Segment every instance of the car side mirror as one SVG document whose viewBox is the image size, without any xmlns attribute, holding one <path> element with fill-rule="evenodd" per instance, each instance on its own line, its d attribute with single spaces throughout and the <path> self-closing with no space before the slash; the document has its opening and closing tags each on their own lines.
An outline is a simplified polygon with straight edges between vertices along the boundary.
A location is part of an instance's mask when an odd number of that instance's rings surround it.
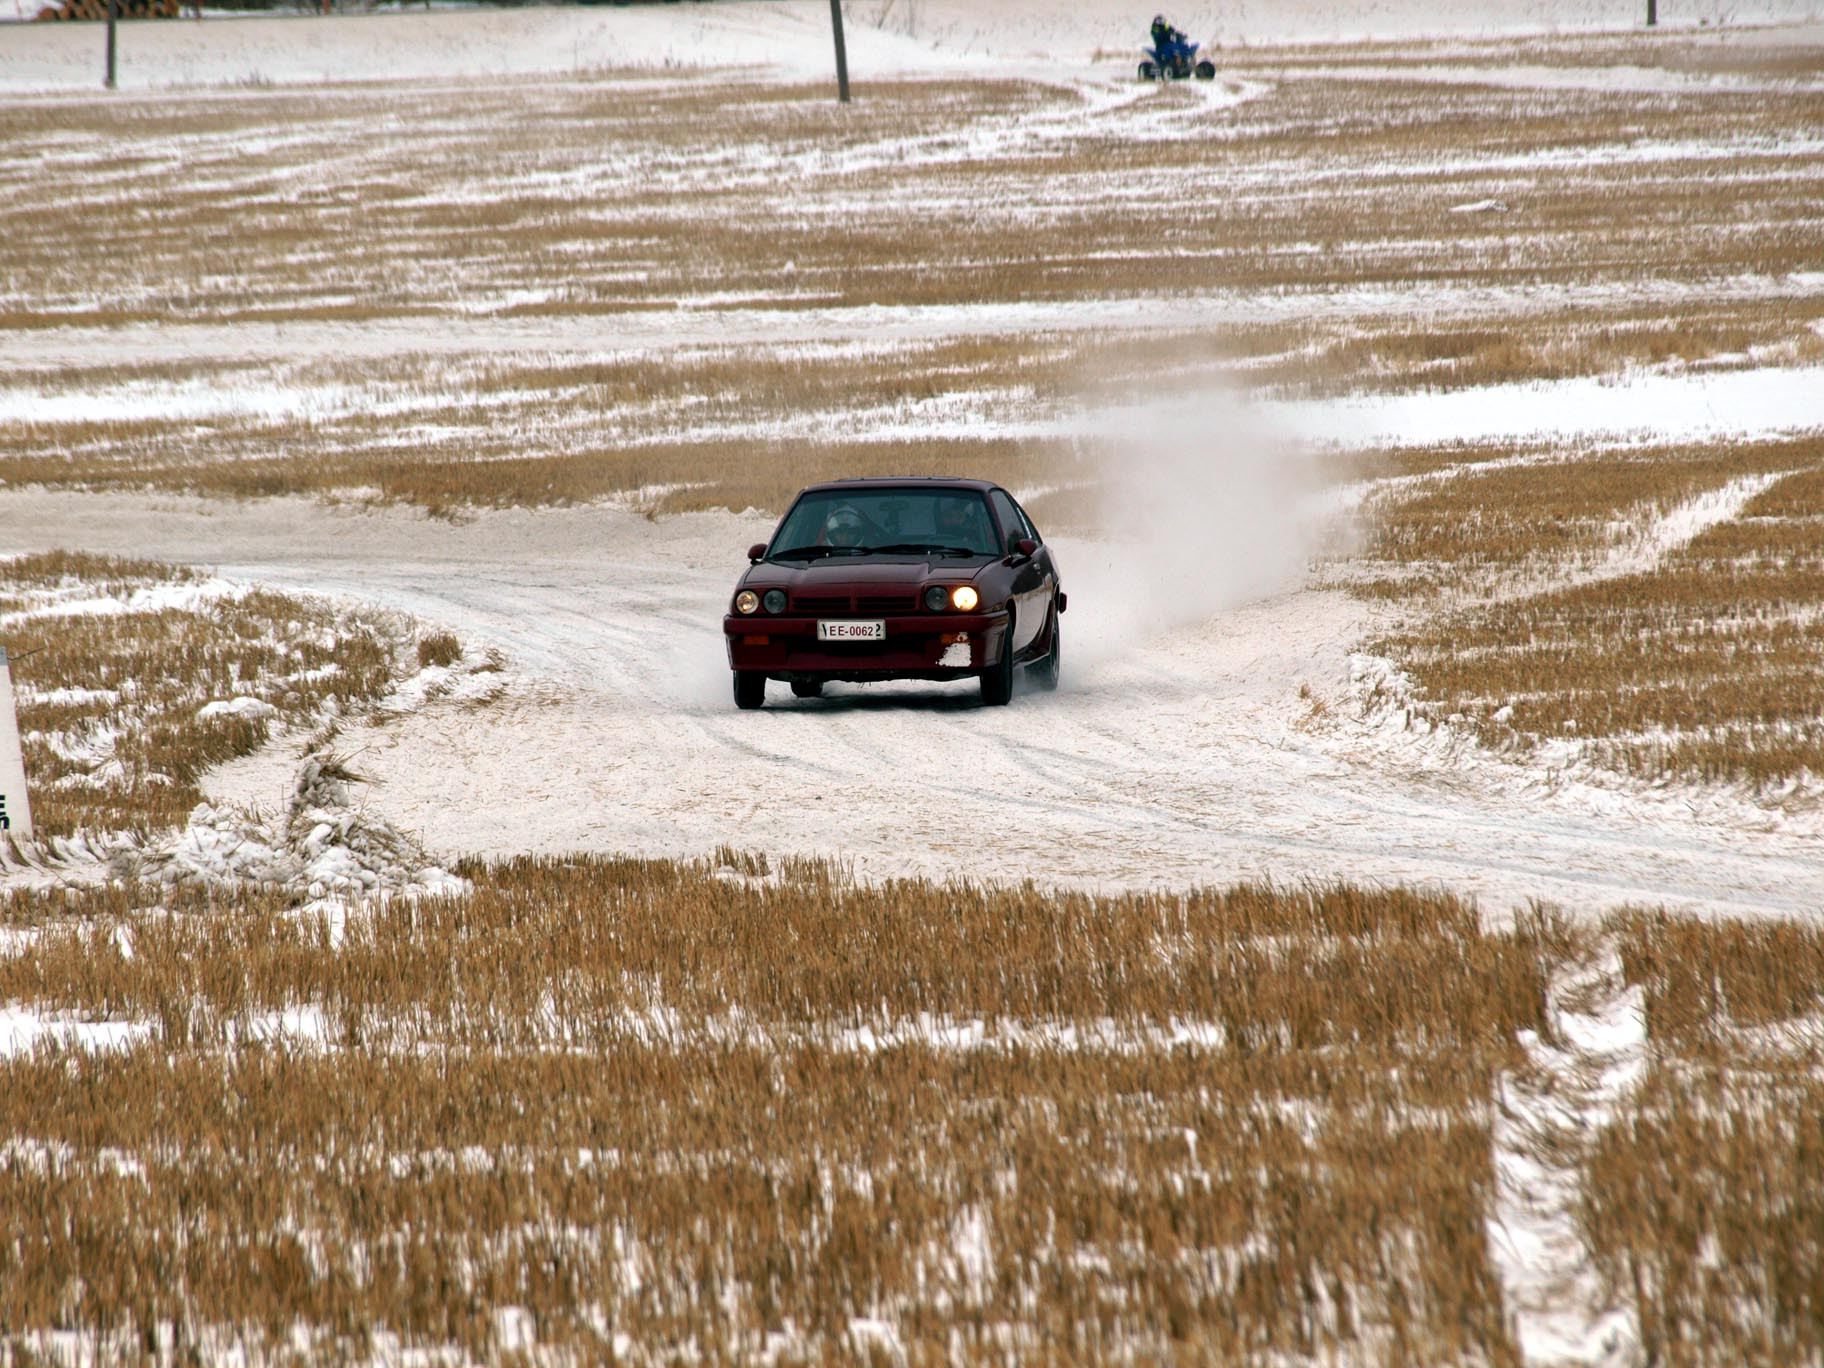
<svg viewBox="0 0 1824 1368">
<path fill-rule="evenodd" d="M 1025 558 L 1029 558 L 1036 554 L 1040 544 L 1030 539 L 1022 538 L 1014 541 L 1012 550 L 1018 555 Z"/>
<path fill-rule="evenodd" d="M 749 547 L 747 555 L 750 563 L 757 562 L 763 559 L 766 553 L 766 544 L 758 543 Z"/>
</svg>

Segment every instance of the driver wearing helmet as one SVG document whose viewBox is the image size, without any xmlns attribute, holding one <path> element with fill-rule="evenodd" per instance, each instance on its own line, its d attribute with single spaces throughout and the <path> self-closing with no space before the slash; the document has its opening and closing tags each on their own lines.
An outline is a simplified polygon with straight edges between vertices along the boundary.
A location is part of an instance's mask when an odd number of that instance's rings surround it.
<svg viewBox="0 0 1824 1368">
<path fill-rule="evenodd" d="M 978 551 L 993 544 L 992 532 L 986 523 L 981 501 L 965 497 L 943 498 L 938 504 L 934 521 L 937 535 L 949 545 Z"/>
<path fill-rule="evenodd" d="M 1162 60 L 1167 59 L 1171 54 L 1172 48 L 1185 42 L 1185 35 L 1168 22 L 1162 14 L 1153 18 L 1150 30 L 1155 51 Z"/>
<path fill-rule="evenodd" d="M 864 543 L 864 526 L 860 513 L 852 506 L 844 505 L 835 509 L 827 516 L 823 532 L 824 540 L 827 545 L 838 547 L 861 547 Z"/>
</svg>

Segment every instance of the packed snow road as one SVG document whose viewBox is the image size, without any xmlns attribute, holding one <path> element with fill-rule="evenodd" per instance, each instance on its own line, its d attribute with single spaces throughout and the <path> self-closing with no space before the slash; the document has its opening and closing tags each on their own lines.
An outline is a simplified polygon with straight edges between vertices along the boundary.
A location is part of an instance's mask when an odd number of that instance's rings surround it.
<svg viewBox="0 0 1824 1368">
<path fill-rule="evenodd" d="M 1023 691 L 1006 710 L 980 707 L 973 685 L 834 686 L 827 699 L 799 702 L 775 685 L 762 713 L 736 713 L 729 698 L 719 619 L 744 546 L 768 532 L 771 520 L 720 514 L 656 520 L 610 509 L 490 513 L 456 526 L 402 510 L 367 511 L 287 501 L 235 504 L 170 499 L 149 514 L 141 498 L 22 491 L 0 494 L 0 513 L 32 543 L 214 563 L 230 575 L 369 601 L 456 629 L 471 653 L 496 646 L 510 662 L 492 702 L 442 703 L 342 737 L 380 812 L 445 854 L 604 850 L 656 855 L 701 855 L 719 846 L 847 858 L 864 877 L 911 873 L 1103 887 L 1218 883 L 1244 878 L 1410 882 L 1462 890 L 1496 913 L 1542 898 L 1585 913 L 1629 902 L 1747 913 L 1812 912 L 1824 904 L 1824 875 L 1812 826 L 1694 790 L 1651 791 L 1558 777 L 1362 718 L 1350 691 L 1350 647 L 1369 626 L 1363 606 L 1340 594 L 1293 588 L 1160 632 L 1133 621 L 1116 557 L 1103 545 L 1060 544 L 1071 599 L 1065 688 L 1055 696 Z M 289 786 L 296 751 L 281 742 L 213 777 L 212 798 L 277 804 Z"/>
</svg>

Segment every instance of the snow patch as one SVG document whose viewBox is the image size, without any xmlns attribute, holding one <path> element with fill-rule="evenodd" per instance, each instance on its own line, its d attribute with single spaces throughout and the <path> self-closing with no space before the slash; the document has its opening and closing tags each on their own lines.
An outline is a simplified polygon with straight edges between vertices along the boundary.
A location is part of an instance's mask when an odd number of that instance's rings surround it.
<svg viewBox="0 0 1824 1368">
<path fill-rule="evenodd" d="M 60 706 L 115 705 L 121 700 L 120 690 L 71 687 L 36 689 L 29 685 L 15 684 L 15 692 L 18 703 L 45 706 Z"/>
<path fill-rule="evenodd" d="M 1743 438 L 1824 428 L 1824 368 L 1770 368 L 1714 373 L 1641 373 L 1625 376 L 1490 385 L 1450 390 L 1262 402 L 1262 416 L 1290 437 L 1351 448 L 1391 443 L 1410 447 L 1549 434 L 1561 442 L 1569 438 L 1676 433 L 1688 438 L 1729 434 Z"/>
<path fill-rule="evenodd" d="M 332 756 L 312 755 L 302 764 L 288 811 L 280 818 L 254 810 L 226 810 L 199 803 L 184 830 L 173 842 L 149 851 L 122 850 L 114 855 L 110 868 L 116 877 L 148 879 L 169 884 L 229 885 L 243 883 L 308 891 L 313 896 L 459 893 L 467 891 L 469 884 L 441 867 L 416 841 L 353 800 L 350 786 L 361 781 Z"/>
<path fill-rule="evenodd" d="M 1503 588 L 1491 595 L 1489 601 L 1500 602 L 1529 598 L 1540 593 L 1653 572 L 1666 558 L 1683 549 L 1709 529 L 1738 518 L 1747 504 L 1783 476 L 1778 472 L 1740 477 L 1698 495 L 1646 521 L 1600 559 L 1544 581 L 1530 580 Z"/>
<path fill-rule="evenodd" d="M 128 1021 L 90 1021 L 8 1005 L 0 1008 L 0 1058 L 18 1057 L 43 1047 L 84 1050 L 94 1052 L 127 1049 L 152 1032 L 151 1023 Z"/>
<path fill-rule="evenodd" d="M 198 709 L 197 716 L 204 719 L 223 716 L 230 716 L 253 720 L 262 720 L 277 715 L 277 709 L 272 705 L 260 699 L 249 696 L 242 696 L 227 700 L 212 700 Z"/>
<path fill-rule="evenodd" d="M 1745 506 L 1783 476 L 1779 472 L 1740 477 L 1715 490 L 1700 495 L 1675 509 L 1657 521 L 1650 530 L 1647 539 L 1651 562 L 1655 564 L 1666 555 L 1685 546 L 1710 528 L 1739 517 Z"/>
<path fill-rule="evenodd" d="M 1605 945 L 1589 963 L 1576 965 L 1551 985 L 1547 1002 L 1553 1040 L 1521 1032 L 1526 1064 L 1499 1079 L 1492 1131 L 1498 1197 L 1488 1228 L 1489 1245 L 1523 1357 L 1528 1364 L 1629 1365 L 1638 1358 L 1640 1332 L 1636 1307 L 1607 1298 L 1576 1224 L 1581 1160 L 1644 1072 L 1647 1043 L 1643 989 L 1626 985 L 1620 960 L 1612 945 Z"/>
<path fill-rule="evenodd" d="M 23 609 L 0 615 L 0 626 L 13 626 L 40 619 L 71 617 L 99 617 L 168 611 L 203 612 L 224 600 L 239 599 L 251 591 L 251 586 L 235 584 L 221 579 L 210 579 L 199 582 L 167 582 L 133 589 L 124 595 L 83 598 L 44 598 Z"/>
<path fill-rule="evenodd" d="M 538 7 L 509 11 L 448 8 L 312 18 L 308 41 L 300 41 L 295 22 L 238 15 L 223 22 L 134 26 L 119 76 L 124 90 L 201 85 L 263 87 L 301 82 L 481 79 L 536 73 L 587 81 L 675 79 L 680 71 L 720 67 L 736 77 L 791 77 L 827 82 L 832 74 L 827 7 L 819 0 L 730 1 L 712 6 L 628 8 L 606 14 L 586 8 Z M 918 0 L 903 5 L 852 5 L 846 32 L 850 66 L 859 78 L 1019 71 L 1130 81 L 1147 11 L 1112 5 L 1065 5 L 1056 0 Z M 1640 8 L 1617 0 L 1473 0 L 1448 6 L 1396 0 L 1365 6 L 1334 0 L 1278 0 L 1261 5 L 1191 5 L 1172 16 L 1219 57 L 1223 43 L 1314 43 L 1339 39 L 1628 30 L 1638 27 Z M 12 36 L 0 90 L 88 89 L 95 81 L 93 43 L 80 25 L 35 25 Z M 1513 62 L 1458 78 L 1530 85 L 1590 82 L 1606 90 L 1650 79 L 1658 89 L 1670 78 L 1654 70 L 1630 81 L 1626 68 L 1549 67 Z M 1728 25 L 1816 19 L 1816 0 L 1750 0 L 1727 11 Z M 1403 62 L 1393 69 L 1402 79 L 1448 79 L 1431 67 Z M 1690 30 L 1712 16 L 1693 10 L 1661 20 Z M 14 0 L 7 17 L 29 18 L 37 0 Z"/>
</svg>

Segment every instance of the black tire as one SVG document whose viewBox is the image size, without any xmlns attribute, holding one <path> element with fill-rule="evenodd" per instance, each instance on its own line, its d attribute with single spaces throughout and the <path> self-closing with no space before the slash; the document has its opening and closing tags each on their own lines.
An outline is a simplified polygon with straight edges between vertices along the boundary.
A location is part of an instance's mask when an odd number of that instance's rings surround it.
<svg viewBox="0 0 1824 1368">
<path fill-rule="evenodd" d="M 1010 701 L 1014 687 L 1014 620 L 1010 613 L 1002 645 L 1001 658 L 997 664 L 983 671 L 980 676 L 981 697 L 984 704 L 990 706 L 1004 706 Z"/>
<path fill-rule="evenodd" d="M 808 698 L 816 698 L 822 696 L 823 686 L 822 681 L 811 679 L 793 679 L 790 683 L 791 691 L 795 697 L 803 699 Z"/>
<path fill-rule="evenodd" d="M 763 672 L 736 670 L 732 672 L 734 701 L 740 710 L 758 710 L 764 705 L 766 676 Z"/>
<path fill-rule="evenodd" d="M 1194 69 L 1194 74 L 1197 79 L 1206 81 L 1213 80 L 1215 76 L 1215 69 L 1213 63 L 1209 61 L 1200 61 Z"/>
<path fill-rule="evenodd" d="M 1061 644 L 1060 621 L 1054 604 L 1050 614 L 1050 650 L 1044 659 L 1027 667 L 1027 676 L 1039 690 L 1047 692 L 1055 691 L 1058 687 L 1061 675 Z"/>
<path fill-rule="evenodd" d="M 1145 61 L 1139 64 L 1138 73 L 1139 79 L 1143 81 L 1153 81 L 1159 78 L 1159 67 L 1150 61 Z"/>
</svg>

